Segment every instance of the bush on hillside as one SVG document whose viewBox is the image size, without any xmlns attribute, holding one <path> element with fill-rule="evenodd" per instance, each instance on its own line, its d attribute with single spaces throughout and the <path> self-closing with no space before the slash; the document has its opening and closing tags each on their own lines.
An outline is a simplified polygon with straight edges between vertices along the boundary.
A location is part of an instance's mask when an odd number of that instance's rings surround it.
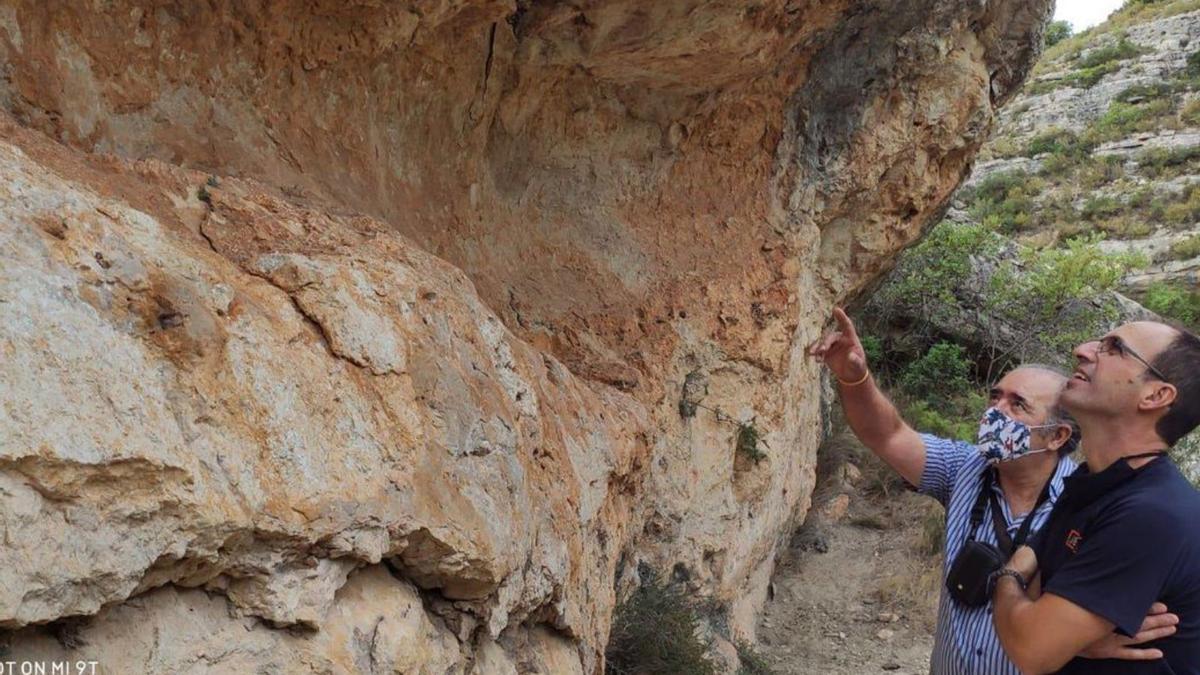
<svg viewBox="0 0 1200 675">
<path fill-rule="evenodd" d="M 937 226 L 918 244 L 905 253 L 890 281 L 881 288 L 875 298 L 885 306 L 902 311 L 912 310 L 931 321 L 950 320 L 961 309 L 954 292 L 972 274 L 972 257 L 987 256 L 999 251 L 1003 241 L 983 225 L 971 224 L 942 223 Z"/>
<path fill-rule="evenodd" d="M 1095 48 L 1089 51 L 1076 60 L 1077 67 L 1081 69 L 1093 68 L 1118 61 L 1126 60 L 1144 54 L 1147 50 L 1131 42 L 1124 35 L 1114 43 Z"/>
<path fill-rule="evenodd" d="M 1046 47 L 1054 46 L 1063 40 L 1070 37 L 1073 33 L 1073 28 L 1070 22 L 1063 20 L 1057 20 L 1050 23 L 1047 27 L 1044 36 L 1044 43 Z"/>
<path fill-rule="evenodd" d="M 1148 287 L 1141 298 L 1142 304 L 1148 309 L 1165 318 L 1174 320 L 1194 330 L 1200 329 L 1200 291 L 1193 289 L 1186 288 L 1180 285 L 1161 282 L 1156 282 Z"/>
<path fill-rule="evenodd" d="M 1116 319 L 1115 307 L 1091 301 L 1115 289 L 1122 278 L 1131 270 L 1145 265 L 1147 261 L 1140 255 L 1104 253 L 1098 245 L 1105 237 L 1100 232 L 1071 239 L 1061 248 L 1024 251 L 1020 267 L 1004 267 L 991 278 L 992 292 L 988 299 L 988 309 L 1008 322 L 1025 327 L 1040 344 L 1054 352 L 1061 352 L 1097 334 Z M 1073 311 L 1069 325 L 1059 320 L 1063 311 Z"/>
<path fill-rule="evenodd" d="M 948 342 L 938 342 L 929 349 L 925 355 L 908 365 L 904 370 L 900 379 L 900 386 L 907 392 L 920 398 L 947 397 L 964 392 L 970 387 L 969 378 L 972 368 L 971 363 L 967 360 L 964 349 L 959 345 Z"/>
<path fill-rule="evenodd" d="M 1152 100 L 1173 96 L 1174 89 L 1171 85 L 1164 82 L 1155 82 L 1148 84 L 1142 84 L 1134 85 L 1123 90 L 1114 97 L 1114 100 L 1126 103 L 1137 103 L 1147 100 Z"/>
<path fill-rule="evenodd" d="M 1077 135 L 1073 131 L 1062 129 L 1053 128 L 1031 138 L 1026 147 L 1025 156 L 1032 157 L 1044 154 L 1048 154 L 1064 156 L 1081 157 L 1090 152 L 1091 148 L 1085 146 Z"/>
<path fill-rule="evenodd" d="M 1176 242 L 1170 246 L 1170 254 L 1173 259 L 1182 260 L 1188 259 L 1200 256 L 1200 234 L 1196 234 L 1184 239 Z"/>
<path fill-rule="evenodd" d="M 1032 215 L 1037 211 L 1034 199 L 1042 192 L 1042 182 L 1036 177 L 1022 171 L 1009 171 L 989 176 L 965 196 L 971 202 L 970 213 L 988 228 L 1008 233 L 1017 232 L 1027 229 L 1036 223 Z"/>
<path fill-rule="evenodd" d="M 1163 148 L 1148 149 L 1139 154 L 1136 161 L 1140 172 L 1149 178 L 1166 179 L 1182 175 L 1187 175 L 1200 171 L 1200 145 L 1190 147 L 1169 149 Z"/>
<path fill-rule="evenodd" d="M 1174 202 L 1167 205 L 1162 214 L 1162 220 L 1168 223 L 1176 225 L 1190 225 L 1200 222 L 1200 183 L 1192 183 L 1187 186 Z"/>
<path fill-rule="evenodd" d="M 1167 119 L 1173 119 L 1176 104 L 1173 98 L 1151 100 L 1135 104 L 1118 101 L 1113 101 L 1104 115 L 1092 123 L 1083 136 L 1083 143 L 1090 148 L 1104 142 L 1119 140 L 1135 132 L 1149 131 L 1169 125 Z"/>
</svg>

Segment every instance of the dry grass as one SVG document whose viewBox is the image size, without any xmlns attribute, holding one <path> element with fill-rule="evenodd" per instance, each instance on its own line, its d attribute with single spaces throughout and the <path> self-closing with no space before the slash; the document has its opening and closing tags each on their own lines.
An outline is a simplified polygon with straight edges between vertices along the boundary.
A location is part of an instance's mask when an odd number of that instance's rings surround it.
<svg viewBox="0 0 1200 675">
<path fill-rule="evenodd" d="M 942 583 L 942 555 L 923 560 L 910 558 L 902 567 L 881 580 L 877 595 L 880 604 L 888 610 L 905 616 L 924 630 L 932 631 L 935 627 L 938 602 Z"/>
</svg>

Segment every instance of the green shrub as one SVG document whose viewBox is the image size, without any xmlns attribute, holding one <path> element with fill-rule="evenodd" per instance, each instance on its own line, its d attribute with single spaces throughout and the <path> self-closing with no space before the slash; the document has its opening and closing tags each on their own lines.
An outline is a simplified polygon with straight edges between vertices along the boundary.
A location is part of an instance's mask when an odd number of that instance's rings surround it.
<svg viewBox="0 0 1200 675">
<path fill-rule="evenodd" d="M 1193 329 L 1197 328 L 1200 323 L 1200 291 L 1164 282 L 1157 282 L 1150 285 L 1144 293 L 1140 302 L 1148 309 L 1163 317 L 1175 320 Z"/>
<path fill-rule="evenodd" d="M 1014 321 L 1024 320 L 1026 326 L 1036 322 L 1046 322 L 1048 330 L 1055 328 L 1049 324 L 1067 303 L 1096 296 L 1115 289 L 1120 280 L 1132 269 L 1144 265 L 1146 261 L 1141 256 L 1126 254 L 1107 254 L 1098 245 L 1104 238 L 1102 233 L 1069 239 L 1063 248 L 1025 251 L 1021 271 L 1003 270 L 992 278 L 991 308 Z M 1060 333 L 1057 337 L 1069 342 L 1075 333 Z M 1090 327 L 1076 325 L 1081 330 L 1091 333 Z M 1088 321 L 1081 318 L 1078 324 L 1084 324 Z M 1097 320 L 1102 317 L 1086 317 Z"/>
<path fill-rule="evenodd" d="M 1200 78 L 1200 50 L 1192 52 L 1187 58 L 1186 61 L 1185 75 L 1191 78 Z"/>
<path fill-rule="evenodd" d="M 1072 25 L 1067 21 L 1062 20 L 1053 21 L 1048 25 L 1044 34 L 1044 46 L 1049 47 L 1054 46 L 1072 35 L 1073 31 Z"/>
<path fill-rule="evenodd" d="M 875 372 L 881 371 L 884 358 L 884 354 L 882 342 L 879 338 L 873 335 L 860 335 L 860 339 L 866 356 L 868 367 Z"/>
<path fill-rule="evenodd" d="M 1036 96 L 1048 93 L 1060 88 L 1069 82 L 1064 78 L 1050 78 L 1052 79 L 1027 80 L 1024 88 L 1023 93 L 1029 96 Z"/>
<path fill-rule="evenodd" d="M 752 461 L 756 464 L 768 456 L 760 449 L 761 433 L 752 419 L 748 422 L 739 422 L 737 427 L 735 441 L 735 452 Z"/>
<path fill-rule="evenodd" d="M 1087 89 L 1092 87 L 1100 81 L 1104 76 L 1120 70 L 1120 64 L 1113 61 L 1092 67 L 1083 68 L 1072 72 L 1062 79 L 1063 84 L 1074 87 Z"/>
<path fill-rule="evenodd" d="M 1142 219 L 1127 215 L 1122 215 L 1095 223 L 1095 227 L 1115 238 L 1122 239 L 1145 237 L 1153 231 L 1149 223 Z"/>
<path fill-rule="evenodd" d="M 1171 85 L 1163 82 L 1157 82 L 1150 84 L 1141 84 L 1132 86 L 1125 89 L 1116 96 L 1114 100 L 1126 103 L 1137 103 L 1142 101 L 1158 99 L 1171 96 L 1174 90 Z"/>
<path fill-rule="evenodd" d="M 1113 155 L 1090 157 L 1088 161 L 1081 166 L 1079 179 L 1083 186 L 1089 188 L 1094 188 L 1111 183 L 1123 177 L 1125 173 L 1123 159 Z"/>
<path fill-rule="evenodd" d="M 1179 114 L 1180 121 L 1185 124 L 1193 126 L 1200 125 L 1200 99 L 1193 99 L 1186 104 L 1182 109 Z"/>
<path fill-rule="evenodd" d="M 1192 258 L 1200 255 L 1200 234 L 1195 234 L 1183 240 L 1178 241 L 1170 246 L 1170 253 L 1172 258 L 1180 260 Z"/>
<path fill-rule="evenodd" d="M 929 349 L 925 355 L 910 364 L 903 372 L 900 379 L 900 386 L 908 394 L 923 398 L 937 397 L 946 398 L 965 393 L 970 389 L 969 377 L 972 367 L 961 346 L 950 342 L 938 342 Z"/>
<path fill-rule="evenodd" d="M 1175 104 L 1174 99 L 1157 99 L 1136 104 L 1117 101 L 1112 102 L 1105 114 L 1093 123 L 1084 134 L 1084 143 L 1094 146 L 1107 141 L 1119 140 L 1135 132 L 1146 131 L 1158 128 L 1163 120 L 1174 114 Z"/>
<path fill-rule="evenodd" d="M 1022 171 L 1011 171 L 990 175 L 966 196 L 971 202 L 970 213 L 989 229 L 1005 232 L 1013 232 L 1025 230 L 1031 226 L 1037 206 L 1034 198 L 1042 192 L 1042 182 L 1036 177 Z"/>
<path fill-rule="evenodd" d="M 952 399 L 943 399 L 932 402 L 922 399 L 905 399 L 902 406 L 903 417 L 913 428 L 939 436 L 960 440 L 973 440 L 977 435 L 979 414 L 986 407 L 984 397 L 976 393 Z"/>
<path fill-rule="evenodd" d="M 1153 178 L 1168 178 L 1193 173 L 1195 169 L 1200 168 L 1200 146 L 1171 149 L 1159 148 L 1149 149 L 1140 153 L 1136 161 L 1140 171 L 1148 177 Z"/>
<path fill-rule="evenodd" d="M 736 675 L 773 675 L 775 672 L 770 666 L 766 659 L 759 654 L 752 645 L 745 641 L 739 639 L 734 642 L 740 664 Z"/>
<path fill-rule="evenodd" d="M 1090 148 L 1086 147 L 1075 133 L 1069 130 L 1061 129 L 1051 129 L 1030 139 L 1026 147 L 1025 156 L 1032 157 L 1046 153 L 1063 156 L 1080 156 L 1089 152 Z"/>
<path fill-rule="evenodd" d="M 700 624 L 697 605 L 680 588 L 660 581 L 657 574 L 642 569 L 642 585 L 617 606 L 606 652 L 606 675 L 715 675 L 717 671 L 705 655 L 709 645 L 700 636 Z"/>
<path fill-rule="evenodd" d="M 1189 225 L 1200 221 L 1200 182 L 1188 186 L 1177 201 L 1166 206 L 1161 219 L 1168 223 L 1179 225 Z"/>
<path fill-rule="evenodd" d="M 1090 197 L 1086 200 L 1081 213 L 1084 218 L 1090 220 L 1096 220 L 1113 216 L 1121 213 L 1124 209 L 1124 205 L 1114 197 L 1110 195 L 1100 195 Z"/>
<path fill-rule="evenodd" d="M 954 305 L 953 289 L 971 273 L 971 256 L 986 255 L 999 250 L 1001 240 L 985 227 L 977 224 L 961 224 L 945 221 L 933 228 L 921 242 L 906 252 L 894 281 L 880 289 L 878 298 L 889 305 L 924 305 L 927 300 Z"/>
<path fill-rule="evenodd" d="M 1123 36 L 1117 42 L 1090 50 L 1087 54 L 1076 60 L 1076 65 L 1082 69 L 1088 69 L 1128 59 L 1144 54 L 1147 50 L 1130 42 Z"/>
</svg>

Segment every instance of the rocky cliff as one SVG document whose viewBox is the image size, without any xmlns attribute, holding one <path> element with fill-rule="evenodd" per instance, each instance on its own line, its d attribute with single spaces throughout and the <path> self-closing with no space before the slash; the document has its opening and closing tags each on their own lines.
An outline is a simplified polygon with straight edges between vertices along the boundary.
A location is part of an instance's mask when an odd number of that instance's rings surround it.
<svg viewBox="0 0 1200 675">
<path fill-rule="evenodd" d="M 1200 6 L 1188 0 L 1163 0 L 1151 3 L 1130 3 L 1103 23 L 1048 49 L 1023 90 L 1003 112 L 976 168 L 960 193 L 963 206 L 982 216 L 997 215 L 992 224 L 1036 246 L 1052 245 L 1082 233 L 1104 233 L 1106 250 L 1145 253 L 1149 263 L 1125 279 L 1125 291 L 1141 296 L 1150 287 L 1176 287 L 1193 292 L 1200 281 L 1200 192 L 1193 196 L 1200 169 Z"/>
<path fill-rule="evenodd" d="M 780 541 L 808 508 L 821 423 L 819 370 L 802 356 L 833 304 L 864 286 L 943 209 L 989 129 L 994 111 L 1020 84 L 1034 56 L 1050 3 L 1040 0 L 888 2 L 420 2 L 263 0 L 58 2 L 2 0 L 0 13 L 0 501 L 0 620 L 7 659 L 96 659 L 105 671 L 598 672 L 618 584 L 636 583 L 638 562 L 666 571 L 724 609 L 736 633 L 750 638 Z M 736 452 L 732 420 L 753 421 L 765 456 Z"/>
</svg>

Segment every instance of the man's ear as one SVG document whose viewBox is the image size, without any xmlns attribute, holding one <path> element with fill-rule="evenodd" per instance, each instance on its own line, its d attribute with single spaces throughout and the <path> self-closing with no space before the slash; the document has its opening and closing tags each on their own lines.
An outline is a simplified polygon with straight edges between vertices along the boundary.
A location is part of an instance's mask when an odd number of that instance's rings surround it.
<svg viewBox="0 0 1200 675">
<path fill-rule="evenodd" d="M 1175 402 L 1178 393 L 1176 387 L 1171 383 L 1155 381 L 1152 388 L 1145 392 L 1139 404 L 1139 410 L 1146 411 L 1153 411 L 1163 409 L 1170 406 Z"/>
<path fill-rule="evenodd" d="M 1063 424 L 1055 427 L 1054 434 L 1049 441 L 1047 445 L 1048 449 L 1057 451 L 1067 443 L 1071 439 L 1072 429 L 1067 425 Z"/>
</svg>

